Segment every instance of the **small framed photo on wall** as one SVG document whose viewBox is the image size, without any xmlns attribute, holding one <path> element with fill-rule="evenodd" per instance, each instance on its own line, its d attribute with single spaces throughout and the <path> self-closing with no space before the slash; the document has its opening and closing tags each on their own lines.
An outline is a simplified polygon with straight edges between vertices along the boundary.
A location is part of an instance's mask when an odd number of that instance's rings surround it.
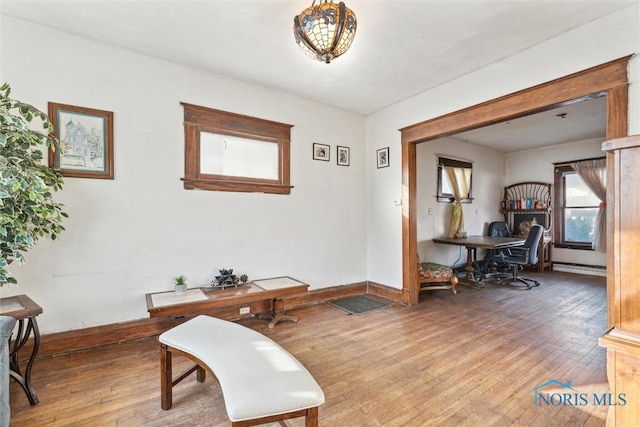
<svg viewBox="0 0 640 427">
<path fill-rule="evenodd" d="M 376 150 L 377 156 L 377 168 L 384 168 L 389 166 L 389 147 L 384 148 Z"/>
<path fill-rule="evenodd" d="M 337 146 L 337 165 L 344 166 L 349 166 L 350 164 L 350 148 L 348 147 L 341 146 Z"/>
<path fill-rule="evenodd" d="M 59 145 L 56 149 L 50 148 L 48 159 L 50 168 L 57 170 L 65 177 L 114 179 L 113 148 L 113 112 L 49 102 L 48 107 L 49 118 L 53 125 L 55 136 L 59 140 Z"/>
<path fill-rule="evenodd" d="M 329 161 L 330 159 L 330 146 L 325 144 L 313 143 L 313 159 L 316 160 Z"/>
</svg>

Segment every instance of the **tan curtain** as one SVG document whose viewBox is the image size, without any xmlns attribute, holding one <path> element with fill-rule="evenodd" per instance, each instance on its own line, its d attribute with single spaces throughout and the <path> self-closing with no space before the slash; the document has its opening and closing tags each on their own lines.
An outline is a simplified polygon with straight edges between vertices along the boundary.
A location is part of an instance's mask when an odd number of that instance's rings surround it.
<svg viewBox="0 0 640 427">
<path fill-rule="evenodd" d="M 471 180 L 471 168 L 464 168 L 445 166 L 443 167 L 450 181 L 454 198 L 454 203 L 451 220 L 447 236 L 450 238 L 455 236 L 455 233 L 464 231 L 464 219 L 461 201 L 467 197 L 469 193 Z"/>
<path fill-rule="evenodd" d="M 601 201 L 596 218 L 594 228 L 594 240 L 592 244 L 593 249 L 599 252 L 606 252 L 606 209 L 605 205 L 606 195 L 606 159 L 602 159 L 588 160 L 571 163 L 572 167 L 588 187 Z"/>
</svg>

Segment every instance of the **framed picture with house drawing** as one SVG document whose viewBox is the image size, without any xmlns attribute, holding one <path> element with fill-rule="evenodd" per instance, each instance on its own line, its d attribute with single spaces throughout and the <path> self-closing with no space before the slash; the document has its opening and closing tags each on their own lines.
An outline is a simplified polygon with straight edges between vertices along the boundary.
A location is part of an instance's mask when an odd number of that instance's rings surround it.
<svg viewBox="0 0 640 427">
<path fill-rule="evenodd" d="M 114 179 L 113 146 L 113 112 L 89 108 L 49 102 L 48 108 L 49 117 L 54 127 L 54 133 L 59 142 L 59 147 L 49 149 L 49 167 L 59 171 L 64 177 L 71 177 L 109 179 Z"/>
</svg>

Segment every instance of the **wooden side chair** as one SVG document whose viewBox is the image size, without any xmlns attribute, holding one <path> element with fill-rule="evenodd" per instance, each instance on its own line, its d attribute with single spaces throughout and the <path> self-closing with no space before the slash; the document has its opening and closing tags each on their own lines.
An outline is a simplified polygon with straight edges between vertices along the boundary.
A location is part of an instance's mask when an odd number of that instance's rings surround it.
<svg viewBox="0 0 640 427">
<path fill-rule="evenodd" d="M 418 257 L 418 266 L 420 286 L 420 291 L 429 290 L 450 289 L 455 294 L 457 293 L 456 288 L 459 279 L 455 276 L 452 268 L 441 264 L 430 262 L 421 262 Z"/>
</svg>

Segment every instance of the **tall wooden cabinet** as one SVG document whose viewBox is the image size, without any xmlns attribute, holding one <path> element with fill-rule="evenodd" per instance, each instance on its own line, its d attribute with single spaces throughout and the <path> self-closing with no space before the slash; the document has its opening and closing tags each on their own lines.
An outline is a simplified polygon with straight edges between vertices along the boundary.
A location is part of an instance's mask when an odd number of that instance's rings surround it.
<svg viewBox="0 0 640 427">
<path fill-rule="evenodd" d="M 610 329 L 600 340 L 600 345 L 607 347 L 607 372 L 611 395 L 615 398 L 624 394 L 625 405 L 610 406 L 607 421 L 607 426 L 638 426 L 640 422 L 640 264 L 638 256 L 640 248 L 640 134 L 628 137 L 603 142 L 603 150 L 607 152 L 608 165 L 607 226 L 607 299 Z"/>
</svg>

